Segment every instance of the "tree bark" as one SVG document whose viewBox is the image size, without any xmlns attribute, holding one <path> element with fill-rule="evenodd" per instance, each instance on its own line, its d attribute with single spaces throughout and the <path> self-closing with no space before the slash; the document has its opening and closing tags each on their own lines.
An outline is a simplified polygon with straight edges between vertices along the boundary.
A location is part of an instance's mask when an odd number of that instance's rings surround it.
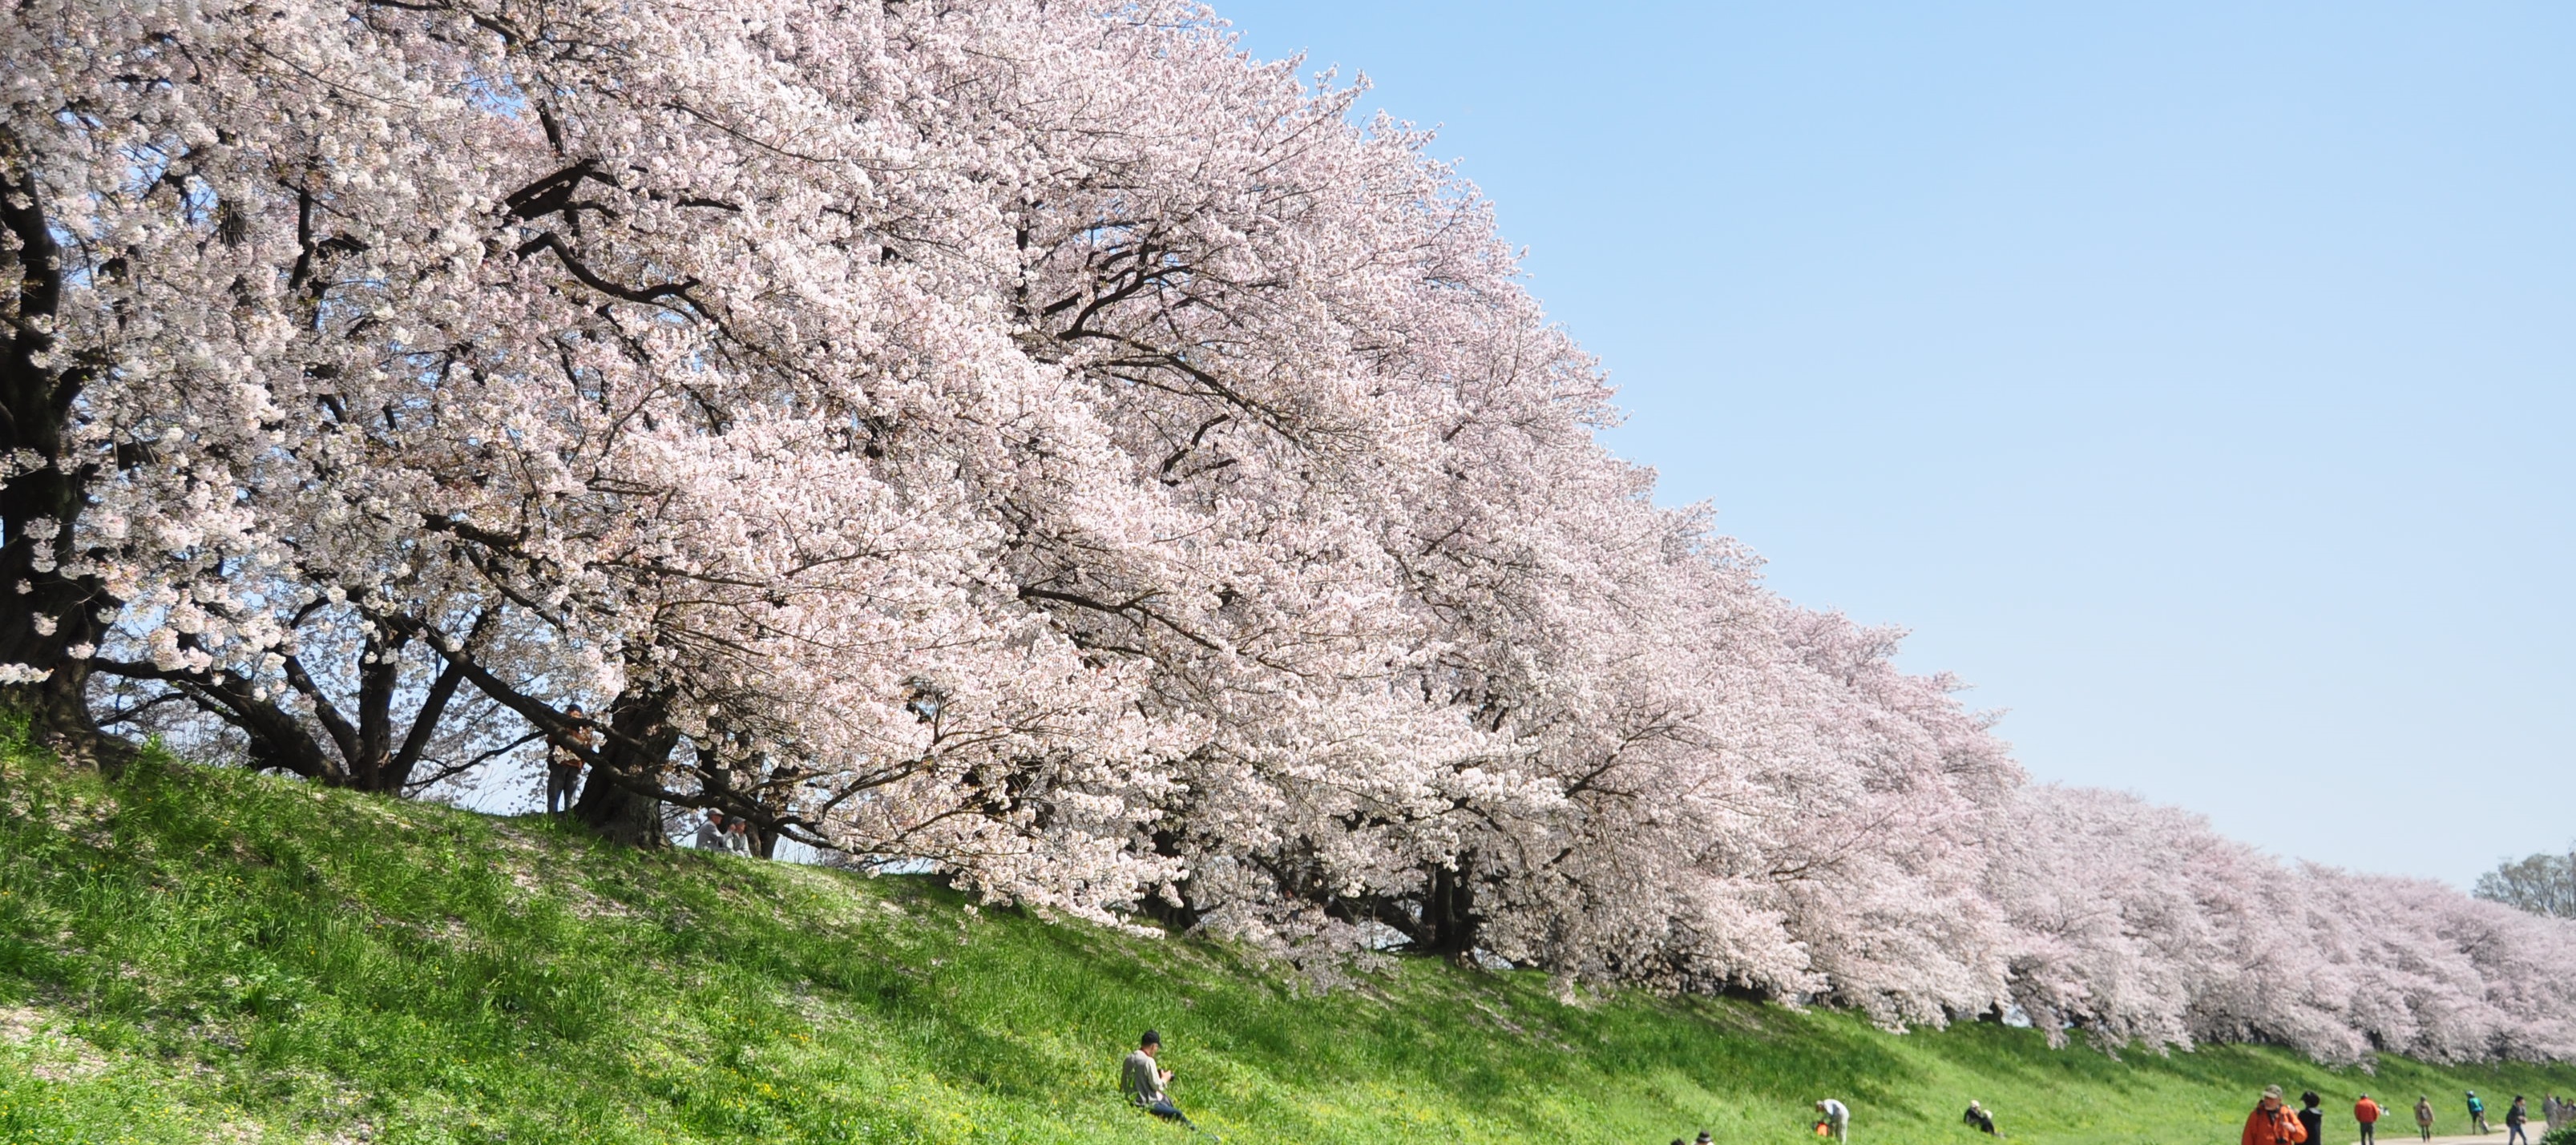
<svg viewBox="0 0 2576 1145">
<path fill-rule="evenodd" d="M 76 645 L 95 645 L 103 628 L 97 613 L 116 604 L 97 575 L 71 576 L 64 569 L 81 567 L 76 542 L 78 519 L 87 505 L 94 467 L 65 455 L 76 400 L 99 366 L 86 358 L 60 362 L 52 329 L 61 304 L 65 273 L 30 156 L 15 134 L 0 129 L 0 227 L 8 231 L 12 249 L 0 252 L 0 307 L 0 458 L 33 457 L 34 467 L 11 466 L 0 489 L 0 662 L 42 676 L 0 684 L 0 703 L 28 715 L 38 739 L 69 757 L 115 766 L 131 756 L 132 746 L 100 732 L 88 708 L 86 659 L 69 654 Z"/>
<path fill-rule="evenodd" d="M 1471 855 L 1460 855 L 1453 866 L 1434 867 L 1421 904 L 1420 936 L 1414 945 L 1419 952 L 1463 959 L 1471 955 L 1479 941 L 1481 920 L 1474 910 Z"/>
<path fill-rule="evenodd" d="M 668 695 L 656 687 L 629 688 L 612 702 L 607 713 L 609 731 L 572 810 L 577 819 L 609 839 L 637 847 L 658 848 L 668 844 L 662 821 L 660 799 L 641 793 L 660 790 L 662 772 L 680 738 L 667 719 Z"/>
</svg>

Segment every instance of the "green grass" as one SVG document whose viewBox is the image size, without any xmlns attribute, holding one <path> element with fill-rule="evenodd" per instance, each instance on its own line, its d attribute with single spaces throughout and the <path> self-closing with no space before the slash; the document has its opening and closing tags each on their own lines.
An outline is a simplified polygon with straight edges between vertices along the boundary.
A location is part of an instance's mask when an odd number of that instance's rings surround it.
<svg viewBox="0 0 2576 1145">
<path fill-rule="evenodd" d="M 533 819 L 503 819 L 151 759 L 109 783 L 0 744 L 0 1142 L 382 1141 L 387 1142 L 1178 1142 L 1188 1135 L 1122 1107 L 1114 1094 L 1117 1061 L 1140 1028 L 1161 1028 L 1180 1103 L 1232 1142 L 1659 1141 L 1707 1127 L 1727 1142 L 1804 1142 L 1807 1103 L 1830 1093 L 1853 1104 L 1858 1142 L 1969 1142 L 1956 1113 L 1971 1096 L 1994 1106 L 2017 1142 L 2229 1142 L 2253 1093 L 2267 1082 L 2331 1095 L 2433 1093 L 2453 1126 L 2457 1093 L 2576 1092 L 2576 1070 L 2509 1066 L 2442 1070 L 2386 1059 L 2375 1076 L 2321 1069 L 2275 1049 L 2225 1047 L 2168 1056 L 2049 1049 L 2034 1032 L 1982 1025 L 1897 1036 L 1843 1014 L 1618 992 L 1561 1000 L 1543 974 L 1486 974 L 1415 960 L 1323 997 L 1217 943 L 1138 938 L 968 905 L 925 879 L 864 877 L 687 852 L 636 854 Z"/>
</svg>

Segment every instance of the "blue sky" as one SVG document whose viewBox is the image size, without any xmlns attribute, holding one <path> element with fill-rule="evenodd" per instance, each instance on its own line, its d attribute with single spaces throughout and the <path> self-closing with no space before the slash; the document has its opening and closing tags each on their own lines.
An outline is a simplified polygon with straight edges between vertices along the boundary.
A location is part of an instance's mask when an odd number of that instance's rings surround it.
<svg viewBox="0 0 2576 1145">
<path fill-rule="evenodd" d="M 1722 527 L 1768 556 L 1770 583 L 1797 601 L 1911 629 L 1906 667 L 1960 673 L 2035 777 L 2125 788 L 2208 813 L 2225 831 L 2287 856 L 2466 883 L 2501 857 L 2569 845 L 2576 821 L 2576 65 L 2576 4 L 1560 4 L 1383 0 L 1237 0 L 1218 4 L 1253 53 L 1368 74 L 1366 104 L 1441 130 L 1435 148 L 1490 194 L 1548 309 L 1602 359 L 1632 416 L 1612 447 L 1660 470 L 1667 502 L 1712 501 Z"/>
</svg>

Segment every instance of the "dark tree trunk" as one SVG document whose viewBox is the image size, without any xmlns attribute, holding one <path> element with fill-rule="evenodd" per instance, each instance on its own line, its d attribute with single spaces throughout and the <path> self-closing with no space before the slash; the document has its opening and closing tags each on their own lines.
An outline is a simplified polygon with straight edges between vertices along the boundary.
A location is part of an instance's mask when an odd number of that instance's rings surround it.
<svg viewBox="0 0 2576 1145">
<path fill-rule="evenodd" d="M 344 783 L 353 788 L 377 793 L 399 795 L 407 788 L 450 703 L 465 677 L 463 668 L 452 662 L 446 664 L 430 684 L 399 743 L 394 740 L 396 725 L 391 704 L 401 684 L 398 658 L 409 638 L 397 632 L 390 641 L 368 640 L 368 662 L 362 668 L 357 706 L 359 715 L 352 740 L 357 752 L 348 761 Z M 484 626 L 479 620 L 466 642 L 469 648 L 475 646 Z"/>
<path fill-rule="evenodd" d="M 310 675 L 298 657 L 286 657 L 288 683 L 312 703 L 311 720 L 291 712 L 242 677 L 223 671 L 194 672 L 161 668 L 150 663 L 97 660 L 86 666 L 98 672 L 165 683 L 189 697 L 200 709 L 233 725 L 247 736 L 250 760 L 256 767 L 282 771 L 327 785 L 396 796 L 405 792 L 466 673 L 460 662 L 448 660 L 428 687 L 399 744 L 395 744 L 392 702 L 402 683 L 396 658 L 410 639 L 404 617 L 378 617 L 379 623 L 396 633 L 390 640 L 368 639 L 355 702 L 359 718 L 353 723 Z"/>
<path fill-rule="evenodd" d="M 60 306 L 65 274 L 30 157 L 14 134 L 0 130 L 0 226 L 9 230 L 14 250 L 0 252 L 0 457 L 33 455 L 41 463 L 9 474 L 0 490 L 0 663 L 44 674 L 43 678 L 0 684 L 0 702 L 29 716 L 38 738 L 70 757 L 115 764 L 130 756 L 131 746 L 100 733 L 87 704 L 88 664 L 67 651 L 75 645 L 96 644 L 103 626 L 95 614 L 115 604 L 99 577 L 66 575 L 63 569 L 78 562 L 77 522 L 86 505 L 93 467 L 65 455 L 78 395 L 99 367 L 85 356 L 63 365 L 45 359 L 57 346 L 51 328 Z"/>
<path fill-rule="evenodd" d="M 1188 880 L 1179 881 L 1173 888 L 1175 902 L 1168 899 L 1160 892 L 1149 894 L 1137 905 L 1141 913 L 1162 923 L 1176 933 L 1187 932 L 1200 922 L 1200 913 L 1190 904 L 1188 896 Z M 1166 829 L 1155 832 L 1153 839 L 1155 854 L 1167 858 L 1180 858 L 1182 838 L 1178 832 Z"/>
<path fill-rule="evenodd" d="M 671 695 L 659 685 L 631 683 L 607 708 L 604 724 L 588 720 L 572 722 L 554 707 L 519 689 L 476 661 L 470 642 L 448 643 L 416 618 L 396 618 L 394 628 L 417 637 L 426 637 L 462 681 L 472 683 L 482 694 L 525 717 L 546 739 L 551 750 L 567 750 L 588 760 L 587 778 L 571 812 L 576 819 L 610 839 L 640 847 L 661 847 L 669 844 L 662 820 L 661 784 L 680 735 L 667 719 Z M 644 666 L 637 664 L 629 681 L 645 678 Z"/>
<path fill-rule="evenodd" d="M 1453 867 L 1434 867 L 1422 901 L 1419 930 L 1414 946 L 1417 951 L 1459 959 L 1467 957 L 1477 946 L 1480 935 L 1480 919 L 1474 911 L 1471 856 L 1461 855 Z"/>
<path fill-rule="evenodd" d="M 656 688 L 631 688 L 612 703 L 607 714 L 609 732 L 572 811 L 577 819 L 610 839 L 638 847 L 655 848 L 667 845 L 659 799 L 643 793 L 660 790 L 662 773 L 680 737 L 667 720 L 668 695 Z"/>
</svg>

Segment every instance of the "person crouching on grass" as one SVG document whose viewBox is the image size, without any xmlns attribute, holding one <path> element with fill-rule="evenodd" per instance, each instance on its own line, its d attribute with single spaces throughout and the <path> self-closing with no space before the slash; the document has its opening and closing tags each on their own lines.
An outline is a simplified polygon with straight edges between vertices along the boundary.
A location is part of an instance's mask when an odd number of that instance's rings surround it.
<svg viewBox="0 0 2576 1145">
<path fill-rule="evenodd" d="M 1818 1124 L 1819 1135 L 1832 1137 L 1841 1145 L 1848 1145 L 1850 1114 L 1848 1107 L 1837 1099 L 1828 1098 L 1815 1103 L 1815 1108 L 1820 1117 Z"/>
</svg>

